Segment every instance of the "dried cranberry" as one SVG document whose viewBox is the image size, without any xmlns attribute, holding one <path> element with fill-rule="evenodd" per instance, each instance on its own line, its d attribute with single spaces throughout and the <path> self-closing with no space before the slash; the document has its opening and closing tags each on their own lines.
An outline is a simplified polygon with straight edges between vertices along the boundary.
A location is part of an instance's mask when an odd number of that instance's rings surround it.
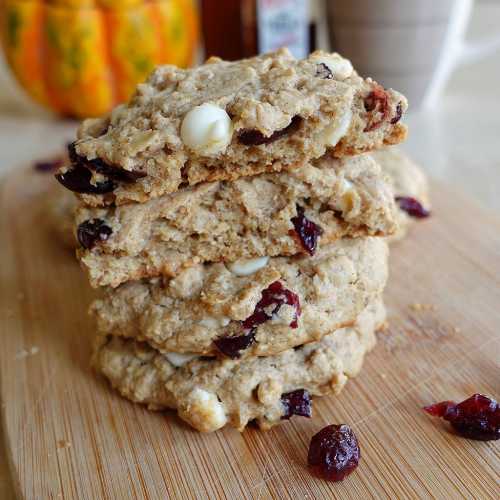
<svg viewBox="0 0 500 500">
<path fill-rule="evenodd" d="M 430 212 L 426 209 L 423 206 L 419 201 L 412 197 L 408 197 L 397 196 L 395 199 L 399 206 L 399 208 L 407 213 L 412 217 L 419 218 L 425 218 L 429 216 Z"/>
<path fill-rule="evenodd" d="M 43 172 L 50 172 L 54 171 L 58 169 L 63 166 L 63 162 L 62 158 L 58 158 L 58 159 L 42 161 L 36 161 L 33 166 L 33 167 L 36 171 Z"/>
<path fill-rule="evenodd" d="M 284 288 L 278 280 L 262 291 L 262 297 L 256 305 L 253 314 L 241 323 L 236 322 L 232 323 L 225 335 L 220 337 L 213 342 L 221 352 L 227 356 L 234 359 L 240 357 L 241 351 L 248 348 L 255 341 L 256 327 L 272 318 L 273 315 L 278 313 L 280 307 L 284 304 L 292 305 L 295 309 L 295 314 L 294 318 L 290 324 L 290 328 L 297 328 L 298 324 L 298 318 L 301 313 L 299 298 L 296 294 Z M 243 330 L 244 334 L 238 334 Z M 230 330 L 237 330 L 235 333 Z"/>
<path fill-rule="evenodd" d="M 91 169 L 116 181 L 127 183 L 132 183 L 136 182 L 140 178 L 146 177 L 146 173 L 134 171 L 129 171 L 108 165 L 100 159 L 95 159 L 93 160 L 88 160 L 86 163 Z"/>
<path fill-rule="evenodd" d="M 333 79 L 333 74 L 329 67 L 324 63 L 321 63 L 317 65 L 316 77 L 319 77 L 323 79 Z"/>
<path fill-rule="evenodd" d="M 238 137 L 239 142 L 247 146 L 268 144 L 277 140 L 286 135 L 294 133 L 298 130 L 302 122 L 301 116 L 295 115 L 288 126 L 280 130 L 274 132 L 271 136 L 267 137 L 257 130 L 243 130 L 239 132 Z"/>
<path fill-rule="evenodd" d="M 284 409 L 284 413 L 281 419 L 289 419 L 291 416 L 296 415 L 310 418 L 312 414 L 312 402 L 308 391 L 304 389 L 301 389 L 282 394 L 281 401 Z"/>
<path fill-rule="evenodd" d="M 305 217 L 305 213 L 304 208 L 297 204 L 296 208 L 297 212 L 297 216 L 292 218 L 291 221 L 294 225 L 295 231 L 299 238 L 303 247 L 311 256 L 315 253 L 319 236 L 323 233 L 322 228 Z"/>
<path fill-rule="evenodd" d="M 267 288 L 262 291 L 262 297 L 256 305 L 254 312 L 250 317 L 243 321 L 243 328 L 248 329 L 254 328 L 263 323 L 271 319 L 279 310 L 283 304 L 292 305 L 295 309 L 295 316 L 289 326 L 292 328 L 298 328 L 298 318 L 301 314 L 301 309 L 298 295 L 287 289 L 278 281 L 275 281 Z"/>
<path fill-rule="evenodd" d="M 390 122 L 391 124 L 395 124 L 401 120 L 403 110 L 402 109 L 402 104 L 403 103 L 399 102 L 396 107 L 396 113 L 394 117 L 392 118 Z"/>
<path fill-rule="evenodd" d="M 256 329 L 252 328 L 242 335 L 231 336 L 227 336 L 221 337 L 215 340 L 214 343 L 219 350 L 220 351 L 231 359 L 235 359 L 240 357 L 241 351 L 246 349 L 255 342 L 255 330 Z"/>
<path fill-rule="evenodd" d="M 380 85 L 376 85 L 373 90 L 368 93 L 364 100 L 364 107 L 367 112 L 372 112 L 379 108 L 381 112 L 385 111 L 388 103 L 388 97 L 386 92 L 384 88 Z"/>
<path fill-rule="evenodd" d="M 86 249 L 90 249 L 99 241 L 105 241 L 112 233 L 112 229 L 108 226 L 105 223 L 102 219 L 92 219 L 84 222 L 79 225 L 77 231 L 77 237 L 80 244 Z"/>
<path fill-rule="evenodd" d="M 445 420 L 450 422 L 452 426 L 459 435 L 471 439 L 484 441 L 500 439 L 500 405 L 494 400 L 480 394 L 474 394 L 473 396 L 457 404 L 452 401 L 445 401 L 424 407 L 424 410 L 431 415 L 443 418 Z"/>
<path fill-rule="evenodd" d="M 131 183 L 135 182 L 140 178 L 144 177 L 146 174 L 142 172 L 133 171 L 129 171 L 107 164 L 102 160 L 98 158 L 90 160 L 80 155 L 76 152 L 76 143 L 72 143 L 68 145 L 69 157 L 72 165 L 85 167 L 118 182 Z"/>
<path fill-rule="evenodd" d="M 115 184 L 109 180 L 104 181 L 91 184 L 92 174 L 87 168 L 78 165 L 73 167 L 64 173 L 56 174 L 55 177 L 64 187 L 74 192 L 92 194 L 101 194 L 108 193 L 114 190 Z"/>
<path fill-rule="evenodd" d="M 365 128 L 364 132 L 375 130 L 388 118 L 389 112 L 389 107 L 388 96 L 385 90 L 382 86 L 378 85 L 364 98 L 364 105 L 365 109 L 368 113 L 372 113 L 368 123 Z"/>
<path fill-rule="evenodd" d="M 360 458 L 360 451 L 358 441 L 352 429 L 346 424 L 340 425 L 330 425 L 325 427 L 312 437 L 309 448 L 308 459 L 308 464 L 313 473 L 322 478 L 331 481 L 341 481 L 353 471 L 358 466 Z"/>
<path fill-rule="evenodd" d="M 72 142 L 67 144 L 67 147 L 69 159 L 71 163 L 76 164 L 80 163 L 83 159 L 76 151 L 76 142 Z"/>
</svg>

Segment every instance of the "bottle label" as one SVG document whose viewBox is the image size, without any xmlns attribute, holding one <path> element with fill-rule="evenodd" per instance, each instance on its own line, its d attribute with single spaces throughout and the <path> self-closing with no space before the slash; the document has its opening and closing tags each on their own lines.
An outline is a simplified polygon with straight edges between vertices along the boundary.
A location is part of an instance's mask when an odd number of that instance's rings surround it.
<svg viewBox="0 0 500 500">
<path fill-rule="evenodd" d="M 309 21 L 308 0 L 257 0 L 258 47 L 260 53 L 273 51 L 281 47 L 287 47 L 297 59 L 307 57 L 309 50 L 309 32 L 308 27 Z"/>
</svg>

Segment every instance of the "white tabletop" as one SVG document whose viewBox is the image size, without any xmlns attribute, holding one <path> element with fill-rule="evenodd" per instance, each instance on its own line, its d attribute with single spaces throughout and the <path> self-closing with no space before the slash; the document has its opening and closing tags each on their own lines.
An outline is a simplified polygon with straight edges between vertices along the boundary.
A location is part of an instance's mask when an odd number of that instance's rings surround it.
<svg viewBox="0 0 500 500">
<path fill-rule="evenodd" d="M 452 76 L 439 105 L 434 109 L 409 114 L 407 121 L 410 127 L 410 136 L 404 148 L 433 176 L 468 194 L 484 206 L 500 214 L 500 53 L 478 63 L 459 70 Z M 17 88 L 0 59 L 0 175 L 14 168 L 23 166 L 35 159 L 42 158 L 60 150 L 74 135 L 76 123 L 60 121 L 30 103 Z M 483 1 L 476 6 L 470 27 L 470 35 L 473 39 L 498 30 L 500 18 L 500 1 Z M 6 460 L 2 453 L 2 444 L 0 440 L 0 499 L 12 498 L 12 492 Z"/>
</svg>

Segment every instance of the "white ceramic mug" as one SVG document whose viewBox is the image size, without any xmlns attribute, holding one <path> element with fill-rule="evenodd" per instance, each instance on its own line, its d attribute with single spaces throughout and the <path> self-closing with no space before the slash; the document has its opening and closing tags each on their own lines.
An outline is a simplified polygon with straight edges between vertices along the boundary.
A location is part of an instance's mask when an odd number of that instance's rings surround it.
<svg viewBox="0 0 500 500">
<path fill-rule="evenodd" d="M 464 39 L 474 0 L 326 0 L 332 49 L 351 59 L 355 68 L 364 76 L 370 76 L 385 86 L 394 88 L 407 95 L 412 109 L 434 105 L 453 70 L 459 66 L 485 57 L 500 48 L 500 34 L 489 40 L 470 43 Z"/>
</svg>

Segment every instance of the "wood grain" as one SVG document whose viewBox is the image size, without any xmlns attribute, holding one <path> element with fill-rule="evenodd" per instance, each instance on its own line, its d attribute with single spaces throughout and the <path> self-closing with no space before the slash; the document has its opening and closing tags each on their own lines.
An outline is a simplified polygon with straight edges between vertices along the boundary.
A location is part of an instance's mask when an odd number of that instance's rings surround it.
<svg viewBox="0 0 500 500">
<path fill-rule="evenodd" d="M 231 428 L 204 436 L 189 429 L 170 413 L 152 413 L 119 397 L 89 370 L 90 340 L 94 331 L 85 309 L 93 293 L 70 252 L 62 248 L 47 228 L 40 199 L 49 182 L 49 177 L 26 170 L 8 178 L 2 186 L 0 218 L 0 309 L 2 414 L 5 437 L 16 491 L 27 499 L 64 498 L 68 499 L 187 498 L 499 498 L 500 442 L 472 442 L 452 435 L 441 422 L 428 417 L 419 409 L 425 404 L 443 399 L 461 399 L 477 391 L 500 397 L 500 220 L 439 185 L 433 186 L 434 217 L 417 225 L 409 238 L 393 247 L 388 294 L 390 328 L 379 336 L 378 348 L 368 356 L 364 370 L 339 396 L 314 401 L 314 419 L 295 419 L 266 433 L 250 428 L 241 434 Z M 362 461 L 358 470 L 343 483 L 332 484 L 313 478 L 304 466 L 310 437 L 324 425 L 335 422 L 351 423 L 362 445 Z"/>
</svg>

